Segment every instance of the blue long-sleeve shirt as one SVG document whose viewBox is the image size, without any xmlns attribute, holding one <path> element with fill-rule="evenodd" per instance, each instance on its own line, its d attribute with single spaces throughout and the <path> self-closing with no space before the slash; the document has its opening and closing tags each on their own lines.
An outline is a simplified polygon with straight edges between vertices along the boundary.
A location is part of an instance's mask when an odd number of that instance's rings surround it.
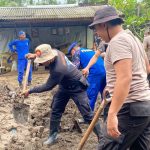
<svg viewBox="0 0 150 150">
<path fill-rule="evenodd" d="M 78 68 L 82 67 L 80 68 L 84 69 L 87 66 L 91 58 L 94 56 L 95 52 L 92 50 L 84 48 L 79 48 L 81 49 L 77 50 L 72 58 L 72 61 L 74 65 Z M 101 74 L 105 75 L 106 73 L 104 65 L 104 62 L 102 58 L 100 57 L 99 57 L 96 63 L 90 68 L 89 72 L 89 76 L 94 75 L 103 75 Z"/>
<path fill-rule="evenodd" d="M 10 47 L 8 48 L 12 51 L 10 52 L 17 52 L 18 56 L 18 59 L 25 59 L 25 56 L 28 52 L 29 54 L 29 39 L 25 38 L 27 39 L 21 40 L 17 39 L 10 42 L 8 46 Z"/>
</svg>

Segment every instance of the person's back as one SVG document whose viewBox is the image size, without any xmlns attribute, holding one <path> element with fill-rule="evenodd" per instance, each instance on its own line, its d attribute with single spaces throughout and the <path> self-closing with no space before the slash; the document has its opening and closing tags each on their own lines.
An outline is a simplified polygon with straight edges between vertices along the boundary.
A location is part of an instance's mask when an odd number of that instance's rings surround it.
<svg viewBox="0 0 150 150">
<path fill-rule="evenodd" d="M 57 50 L 58 55 L 54 63 L 52 65 L 51 63 L 50 70 L 50 74 L 54 75 L 53 74 L 55 75 L 53 76 L 57 79 L 54 79 L 59 82 L 57 83 L 63 86 L 67 86 L 65 85 L 71 84 L 75 81 L 80 79 L 82 75 L 82 74 L 69 60 L 63 53 Z M 57 77 L 58 75 L 59 77 L 59 78 Z"/>
<path fill-rule="evenodd" d="M 90 107 L 94 110 L 96 100 L 99 92 L 100 92 L 102 98 L 102 94 L 106 84 L 106 74 L 104 66 L 104 62 L 102 58 L 100 57 L 96 63 L 90 68 L 89 73 L 87 77 L 88 83 L 89 81 L 89 86 L 87 90 L 87 94 L 89 99 Z M 91 58 L 94 56 L 95 52 L 92 50 L 84 48 L 82 48 L 79 46 L 78 46 L 77 42 L 73 42 L 68 49 L 68 53 L 71 53 L 72 55 L 72 60 L 75 66 L 78 68 L 84 69 L 88 64 Z"/>
<path fill-rule="evenodd" d="M 80 48 L 80 62 L 81 68 L 85 68 L 88 64 L 92 57 L 94 56 L 95 52 L 93 50 L 82 48 Z M 90 68 L 89 72 L 89 76 L 92 75 L 98 75 L 102 74 L 105 75 L 104 61 L 103 61 L 102 57 L 99 57 L 96 63 Z"/>
</svg>

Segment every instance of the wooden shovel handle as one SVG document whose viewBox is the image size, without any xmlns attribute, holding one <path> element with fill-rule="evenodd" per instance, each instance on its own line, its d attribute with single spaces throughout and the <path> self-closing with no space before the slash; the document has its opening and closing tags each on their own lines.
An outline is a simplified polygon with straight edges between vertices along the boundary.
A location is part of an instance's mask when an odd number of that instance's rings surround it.
<svg viewBox="0 0 150 150">
<path fill-rule="evenodd" d="M 104 98 L 101 104 L 100 105 L 100 106 L 97 111 L 93 119 L 85 133 L 80 142 L 77 150 L 82 150 L 83 147 L 89 136 L 93 130 L 94 127 L 99 118 L 99 116 L 102 112 L 104 108 L 110 101 L 110 100 L 111 99 L 107 100 L 107 97 L 109 93 L 108 91 L 105 91 L 104 96 L 103 94 Z"/>
<path fill-rule="evenodd" d="M 27 65 L 26 71 L 23 84 L 23 93 L 26 91 L 28 78 L 31 64 L 31 59 L 29 59 Z"/>
</svg>

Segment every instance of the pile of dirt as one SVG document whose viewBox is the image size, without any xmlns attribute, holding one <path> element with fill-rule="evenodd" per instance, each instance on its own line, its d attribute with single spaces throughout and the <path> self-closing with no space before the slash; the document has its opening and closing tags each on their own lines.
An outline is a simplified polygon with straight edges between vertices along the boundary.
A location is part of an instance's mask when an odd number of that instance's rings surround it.
<svg viewBox="0 0 150 150">
<path fill-rule="evenodd" d="M 16 98 L 17 94 L 16 96 L 16 92 L 13 92 L 17 90 L 14 90 L 10 85 L 9 87 L 6 83 L 4 84 L 0 84 L 0 95 L 1 99 L 0 103 L 4 103 L 2 104 L 7 103 L 13 103 Z"/>
<path fill-rule="evenodd" d="M 49 115 L 51 110 L 50 106 L 52 102 L 52 98 L 56 91 L 57 87 L 50 92 L 46 92 L 38 94 L 33 94 L 28 97 L 30 98 L 24 99 L 24 106 L 21 104 L 23 99 L 20 95 L 20 90 L 18 87 L 17 81 L 15 80 L 16 76 L 14 75 L 12 76 L 4 76 L 0 78 L 0 98 L 1 96 L 0 105 L 0 144 L 0 150 L 49 150 L 47 149 L 56 150 L 76 150 L 79 142 L 83 135 L 83 134 L 79 133 L 75 131 L 71 132 L 68 130 L 60 130 L 58 139 L 58 143 L 50 147 L 43 147 L 43 141 L 48 137 L 49 129 Z M 72 120 L 73 114 L 75 108 L 75 104 L 70 100 L 63 115 L 61 122 L 62 129 L 70 128 L 73 124 Z M 95 149 L 97 144 L 97 139 L 93 132 L 86 144 L 84 149 L 88 150 Z M 38 81 L 33 81 L 32 86 L 39 84 L 46 80 L 47 75 L 43 74 L 35 74 L 33 78 L 38 78 Z M 81 125 L 83 133 L 87 129 L 87 125 Z M 25 119 L 20 121 L 20 118 L 22 118 L 21 113 L 23 113 Z M 77 118 L 81 117 L 78 111 Z M 24 107 L 21 110 L 20 107 Z"/>
</svg>

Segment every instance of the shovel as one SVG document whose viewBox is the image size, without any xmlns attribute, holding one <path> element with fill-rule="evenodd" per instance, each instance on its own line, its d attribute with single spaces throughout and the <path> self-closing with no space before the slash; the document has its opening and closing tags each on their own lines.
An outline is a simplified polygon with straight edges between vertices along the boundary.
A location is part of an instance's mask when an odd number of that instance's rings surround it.
<svg viewBox="0 0 150 150">
<path fill-rule="evenodd" d="M 22 101 L 21 103 L 15 103 L 13 106 L 13 114 L 16 121 L 23 124 L 24 122 L 25 124 L 28 120 L 28 118 L 29 110 L 30 106 L 24 103 L 24 98 L 23 96 Z M 28 60 L 27 68 L 26 69 L 26 73 L 24 78 L 23 87 L 23 92 L 22 90 L 23 94 L 26 90 L 27 88 L 27 82 L 29 74 L 31 64 L 31 60 Z"/>
</svg>

